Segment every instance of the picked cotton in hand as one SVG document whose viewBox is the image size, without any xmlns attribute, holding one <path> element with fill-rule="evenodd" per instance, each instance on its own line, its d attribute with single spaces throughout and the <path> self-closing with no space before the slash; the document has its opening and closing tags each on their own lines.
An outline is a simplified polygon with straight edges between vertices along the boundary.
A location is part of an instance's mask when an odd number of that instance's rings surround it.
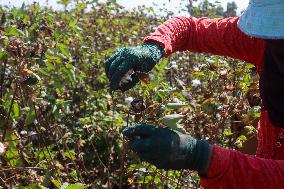
<svg viewBox="0 0 284 189">
<path fill-rule="evenodd" d="M 120 88 L 123 84 L 126 84 L 132 81 L 132 79 L 131 75 L 134 74 L 134 70 L 132 69 L 130 69 L 121 79 L 121 81 L 119 83 Z"/>
</svg>

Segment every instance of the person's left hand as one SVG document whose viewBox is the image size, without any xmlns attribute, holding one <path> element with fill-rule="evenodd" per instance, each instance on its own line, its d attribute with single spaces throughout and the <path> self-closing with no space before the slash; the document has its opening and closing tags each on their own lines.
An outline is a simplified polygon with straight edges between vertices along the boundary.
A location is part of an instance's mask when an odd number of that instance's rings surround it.
<svg viewBox="0 0 284 189">
<path fill-rule="evenodd" d="M 110 90 L 112 91 L 120 89 L 121 91 L 125 91 L 135 86 L 139 81 L 138 75 L 136 75 L 136 72 L 146 73 L 152 70 L 162 57 L 164 53 L 163 47 L 157 44 L 153 43 L 148 43 L 134 47 L 127 47 L 119 49 L 114 55 L 105 61 L 105 68 L 106 74 L 110 81 Z M 122 83 L 123 80 L 126 83 Z M 127 76 L 127 78 L 124 77 Z"/>
<path fill-rule="evenodd" d="M 169 129 L 151 125 L 142 124 L 129 127 L 123 130 L 123 134 L 129 141 L 129 145 L 132 150 L 136 152 L 141 159 L 157 166 L 157 168 L 164 169 L 175 169 L 173 170 L 188 169 L 195 170 L 202 174 L 206 172 L 209 162 L 209 158 L 211 153 L 211 149 L 207 141 L 194 139 L 192 136 L 183 134 Z"/>
</svg>

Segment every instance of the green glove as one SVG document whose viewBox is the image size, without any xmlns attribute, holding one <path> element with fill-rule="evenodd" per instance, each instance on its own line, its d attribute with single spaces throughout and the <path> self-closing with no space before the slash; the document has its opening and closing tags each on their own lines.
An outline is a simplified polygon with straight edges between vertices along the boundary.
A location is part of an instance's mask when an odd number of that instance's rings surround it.
<svg viewBox="0 0 284 189">
<path fill-rule="evenodd" d="M 163 47 L 157 44 L 153 43 L 148 43 L 140 46 L 129 48 L 122 48 L 117 51 L 112 57 L 106 60 L 105 65 L 105 70 L 108 77 L 110 81 L 110 89 L 111 91 L 119 89 L 125 91 L 135 86 L 139 81 L 139 79 L 135 72 L 139 71 L 146 73 L 153 69 L 153 68 L 158 62 L 160 60 L 164 53 Z M 134 71 L 134 74 L 124 79 L 125 74 L 129 73 L 130 69 Z M 123 77 L 125 82 L 122 85 L 121 82 Z"/>
<path fill-rule="evenodd" d="M 155 165 L 158 169 L 171 169 L 175 170 L 186 169 L 195 170 L 199 172 L 199 174 L 206 174 L 209 164 L 212 149 L 206 140 L 197 140 L 190 136 L 169 129 L 151 125 L 142 124 L 129 127 L 123 130 L 123 135 L 129 139 L 129 145 L 132 150 L 136 152 L 141 159 Z"/>
</svg>

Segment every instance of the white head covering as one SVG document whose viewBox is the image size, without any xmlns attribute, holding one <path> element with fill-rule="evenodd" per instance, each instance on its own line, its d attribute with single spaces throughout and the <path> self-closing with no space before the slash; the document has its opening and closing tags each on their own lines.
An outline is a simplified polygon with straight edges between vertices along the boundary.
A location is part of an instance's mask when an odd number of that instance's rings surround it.
<svg viewBox="0 0 284 189">
<path fill-rule="evenodd" d="M 245 33 L 250 36 L 259 38 L 268 39 L 284 39 L 284 0 L 250 0 L 249 5 L 242 15 L 241 15 L 240 19 L 238 23 L 238 27 Z"/>
</svg>

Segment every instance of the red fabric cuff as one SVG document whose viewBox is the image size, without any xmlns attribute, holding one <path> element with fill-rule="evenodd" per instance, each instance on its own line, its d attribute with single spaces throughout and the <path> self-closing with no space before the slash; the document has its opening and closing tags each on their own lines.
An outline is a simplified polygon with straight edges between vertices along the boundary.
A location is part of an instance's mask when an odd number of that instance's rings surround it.
<svg viewBox="0 0 284 189">
<path fill-rule="evenodd" d="M 221 186 L 222 178 L 226 173 L 229 168 L 230 160 L 231 159 L 230 157 L 231 155 L 230 150 L 214 145 L 213 148 L 211 160 L 206 177 L 202 177 L 201 180 L 201 185 L 206 188 L 214 189 L 214 186 L 219 187 L 217 186 Z"/>
</svg>

